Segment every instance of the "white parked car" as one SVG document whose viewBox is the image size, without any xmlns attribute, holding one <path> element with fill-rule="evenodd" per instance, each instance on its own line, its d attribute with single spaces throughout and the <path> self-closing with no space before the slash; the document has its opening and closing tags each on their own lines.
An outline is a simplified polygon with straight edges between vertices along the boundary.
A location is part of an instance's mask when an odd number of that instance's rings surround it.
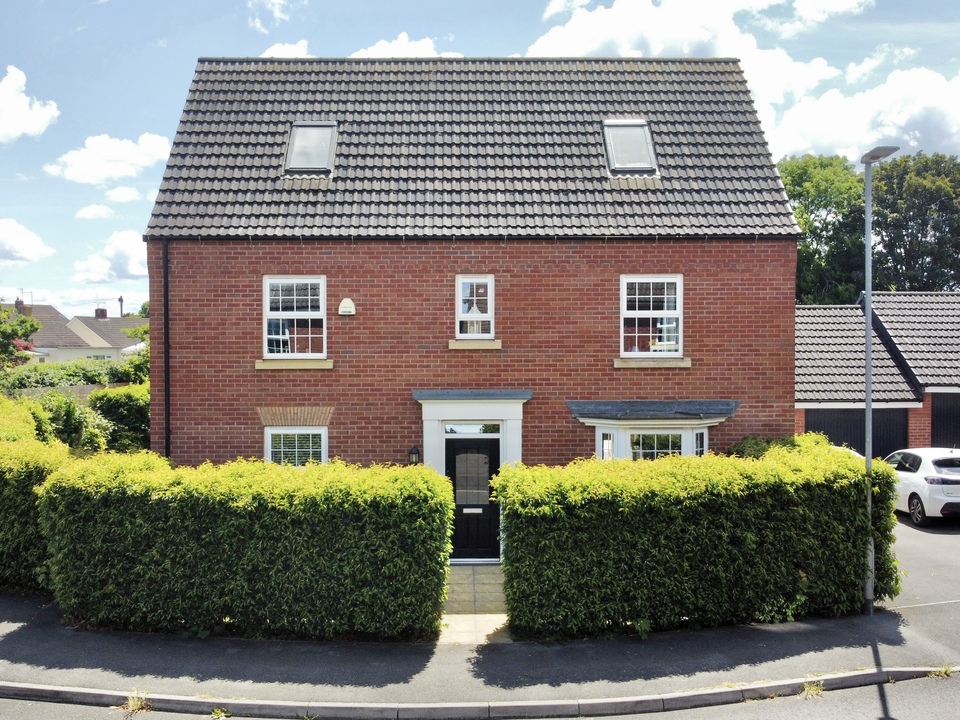
<svg viewBox="0 0 960 720">
<path fill-rule="evenodd" d="M 928 524 L 930 517 L 960 517 L 960 449 L 940 448 L 913 448 L 895 451 L 885 459 L 895 470 L 898 477 L 896 509 L 908 513 L 913 524 L 919 527 Z"/>
</svg>

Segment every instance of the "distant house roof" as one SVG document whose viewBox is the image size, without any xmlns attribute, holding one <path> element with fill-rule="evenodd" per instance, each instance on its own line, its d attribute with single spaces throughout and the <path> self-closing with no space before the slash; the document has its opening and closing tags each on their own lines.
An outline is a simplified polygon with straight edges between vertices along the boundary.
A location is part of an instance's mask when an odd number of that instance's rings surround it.
<svg viewBox="0 0 960 720">
<path fill-rule="evenodd" d="M 87 343 L 75 333 L 67 327 L 68 319 L 51 305 L 40 305 L 24 305 L 24 313 L 41 322 L 41 328 L 28 339 L 35 347 L 48 348 L 87 347 Z M 1 307 L 5 310 L 15 310 L 19 309 L 14 303 L 3 303 Z"/>
<path fill-rule="evenodd" d="M 779 237 L 793 242 L 799 232 L 767 145 L 739 62 L 727 59 L 206 59 L 199 60 L 145 238 L 520 237 Z M 610 171 L 604 143 L 604 120 L 643 120 L 651 138 L 656 171 L 619 173 Z M 314 171 L 285 170 L 293 124 L 337 126 L 331 171 L 319 162 Z"/>
<path fill-rule="evenodd" d="M 79 323 L 104 341 L 104 347 L 117 348 L 125 348 L 133 346 L 139 343 L 139 339 L 130 336 L 125 331 L 134 329 L 148 323 L 148 319 L 140 317 L 101 318 L 85 316 L 76 316 L 70 323 Z"/>
<path fill-rule="evenodd" d="M 909 366 L 921 387 L 960 387 L 960 292 L 873 292 L 872 297 L 873 309 L 895 348 Z"/>
<path fill-rule="evenodd" d="M 796 308 L 795 361 L 795 402 L 800 403 L 863 403 L 865 395 L 865 320 L 863 310 L 859 305 L 844 306 L 800 306 Z M 917 402 L 920 398 L 911 385 L 909 370 L 898 363 L 874 328 L 871 356 L 872 396 L 874 403 Z"/>
</svg>

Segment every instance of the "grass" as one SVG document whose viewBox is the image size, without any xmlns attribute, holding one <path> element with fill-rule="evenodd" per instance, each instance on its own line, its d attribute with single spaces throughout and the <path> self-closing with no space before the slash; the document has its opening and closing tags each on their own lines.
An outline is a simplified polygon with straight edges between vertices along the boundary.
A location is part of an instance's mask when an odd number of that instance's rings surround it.
<svg viewBox="0 0 960 720">
<path fill-rule="evenodd" d="M 952 667 L 949 665 L 944 665 L 938 669 L 929 673 L 928 672 L 928 677 L 933 678 L 942 678 L 940 679 L 951 677 L 952 673 Z"/>
<path fill-rule="evenodd" d="M 147 693 L 134 689 L 133 693 L 128 696 L 126 702 L 119 707 L 129 716 L 142 712 L 150 711 L 152 708 L 146 697 Z"/>
<path fill-rule="evenodd" d="M 812 682 L 805 682 L 800 696 L 807 700 L 814 697 L 820 697 L 824 691 L 823 681 L 814 681 Z"/>
</svg>

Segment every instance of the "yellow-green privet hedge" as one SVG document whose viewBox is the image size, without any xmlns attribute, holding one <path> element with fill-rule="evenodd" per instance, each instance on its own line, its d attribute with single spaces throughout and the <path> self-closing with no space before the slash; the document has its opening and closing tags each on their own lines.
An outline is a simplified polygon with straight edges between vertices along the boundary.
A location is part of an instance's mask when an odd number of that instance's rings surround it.
<svg viewBox="0 0 960 720">
<path fill-rule="evenodd" d="M 800 436 L 796 449 L 773 448 L 759 460 L 715 456 L 663 458 L 653 462 L 584 460 L 562 467 L 504 467 L 494 482 L 503 517 L 505 595 L 512 630 L 520 634 L 544 637 L 588 637 L 622 632 L 788 620 L 809 616 L 835 616 L 863 609 L 868 537 L 873 533 L 876 559 L 875 594 L 879 600 L 899 593 L 899 578 L 892 550 L 894 476 L 890 467 L 879 461 L 873 465 L 873 518 L 867 517 L 864 461 L 845 451 L 832 449 L 821 436 Z"/>
<path fill-rule="evenodd" d="M 38 422 L 43 415 L 43 411 L 27 402 L 12 400 L 0 395 L 0 586 L 34 590 L 43 588 L 45 580 L 46 543 L 40 531 L 34 488 L 69 459 L 68 449 L 59 443 L 47 445 L 37 440 Z"/>
<path fill-rule="evenodd" d="M 424 466 L 355 466 L 336 461 L 299 468 L 252 460 L 172 469 L 161 457 L 145 452 L 130 455 L 106 454 L 69 464 L 39 488 L 42 526 L 49 540 L 52 583 L 57 602 L 69 620 L 83 625 L 162 632 L 235 633 L 249 636 L 431 638 L 438 634 L 446 588 L 453 510 L 449 481 Z"/>
</svg>

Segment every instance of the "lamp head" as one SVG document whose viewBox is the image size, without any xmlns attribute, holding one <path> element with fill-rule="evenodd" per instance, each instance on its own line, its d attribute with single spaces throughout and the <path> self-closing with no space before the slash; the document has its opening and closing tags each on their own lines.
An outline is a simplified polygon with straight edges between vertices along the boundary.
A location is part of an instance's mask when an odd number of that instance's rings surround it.
<svg viewBox="0 0 960 720">
<path fill-rule="evenodd" d="M 899 146 L 877 146 L 863 155 L 860 162 L 865 165 L 875 163 L 888 157 L 900 149 Z"/>
</svg>

